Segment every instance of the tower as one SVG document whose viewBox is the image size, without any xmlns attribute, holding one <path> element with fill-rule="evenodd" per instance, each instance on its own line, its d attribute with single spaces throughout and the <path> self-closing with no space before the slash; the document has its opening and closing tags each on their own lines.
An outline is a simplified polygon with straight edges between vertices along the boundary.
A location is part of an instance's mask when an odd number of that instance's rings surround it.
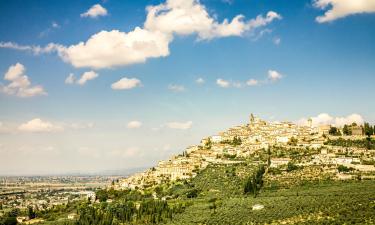
<svg viewBox="0 0 375 225">
<path fill-rule="evenodd" d="M 255 119 L 253 113 L 251 113 L 250 118 L 250 124 L 253 124 Z"/>
<path fill-rule="evenodd" d="M 312 127 L 312 119 L 310 117 L 308 120 L 308 125 L 311 129 Z"/>
</svg>

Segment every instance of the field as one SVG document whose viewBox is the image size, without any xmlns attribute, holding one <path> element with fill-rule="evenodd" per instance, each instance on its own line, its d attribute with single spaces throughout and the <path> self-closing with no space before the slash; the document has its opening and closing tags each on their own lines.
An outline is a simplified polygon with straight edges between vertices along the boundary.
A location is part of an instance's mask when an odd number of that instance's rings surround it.
<svg viewBox="0 0 375 225">
<path fill-rule="evenodd" d="M 184 201 L 190 201 L 191 206 L 187 207 L 184 213 L 178 214 L 167 224 L 375 224 L 375 181 L 325 181 L 301 185 L 279 190 L 263 189 L 255 199 L 253 196 L 244 196 L 240 178 L 237 176 L 230 178 L 233 175 L 222 171 L 231 171 L 232 167 L 223 167 L 221 168 L 209 168 L 193 180 L 192 184 L 201 191 L 197 198 Z M 257 204 L 265 206 L 260 210 L 252 210 L 252 207 Z M 206 185 L 202 185 L 206 179 Z"/>
</svg>

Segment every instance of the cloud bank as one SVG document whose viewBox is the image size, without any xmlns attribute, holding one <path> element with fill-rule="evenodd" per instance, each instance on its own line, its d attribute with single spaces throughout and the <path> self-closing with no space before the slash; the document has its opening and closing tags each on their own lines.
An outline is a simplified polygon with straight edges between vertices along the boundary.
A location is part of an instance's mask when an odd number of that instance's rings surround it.
<svg viewBox="0 0 375 225">
<path fill-rule="evenodd" d="M 326 113 L 322 113 L 316 116 L 312 117 L 311 116 L 312 121 L 312 125 L 316 127 L 320 125 L 327 125 L 329 124 L 334 126 L 341 127 L 347 124 L 357 123 L 359 125 L 364 123 L 364 120 L 362 116 L 358 114 L 352 114 L 347 116 L 341 117 L 335 117 L 330 115 Z M 306 118 L 302 118 L 296 122 L 298 123 L 296 124 L 304 125 L 308 125 L 308 119 Z"/>
<path fill-rule="evenodd" d="M 281 17 L 277 12 L 269 11 L 265 16 L 259 15 L 255 18 L 248 20 L 241 14 L 236 16 L 232 20 L 225 19 L 221 22 L 218 21 L 208 13 L 205 7 L 197 0 L 169 0 L 158 5 L 147 7 L 147 15 L 143 27 L 135 27 L 135 29 L 129 32 L 123 32 L 119 30 L 106 31 L 104 30 L 92 35 L 87 41 L 68 46 L 51 43 L 45 47 L 35 46 L 25 46 L 10 42 L 1 42 L 0 47 L 33 52 L 35 54 L 56 52 L 63 61 L 72 65 L 77 68 L 86 67 L 97 69 L 110 68 L 120 66 L 124 66 L 139 63 L 144 63 L 147 59 L 165 57 L 170 54 L 169 45 L 173 40 L 175 35 L 197 35 L 197 40 L 207 40 L 232 36 L 242 36 L 248 32 L 253 32 L 258 28 L 266 26 L 275 20 L 281 19 Z M 94 16 L 104 15 L 104 13 L 93 13 L 99 11 L 97 6 L 95 10 L 92 8 L 81 16 Z"/>
</svg>

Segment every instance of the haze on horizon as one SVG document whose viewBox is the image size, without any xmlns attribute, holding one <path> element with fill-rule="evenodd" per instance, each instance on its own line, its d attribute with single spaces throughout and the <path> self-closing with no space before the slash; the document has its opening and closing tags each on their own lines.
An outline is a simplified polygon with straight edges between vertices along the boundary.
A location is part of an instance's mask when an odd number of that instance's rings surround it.
<svg viewBox="0 0 375 225">
<path fill-rule="evenodd" d="M 375 105 L 371 99 L 375 81 L 375 25 L 375 0 L 290 0 L 287 4 L 274 0 L 264 2 L 241 0 L 184 0 L 122 1 L 118 0 L 94 1 L 0 1 L 0 174 L 59 174 L 76 172 L 87 173 L 152 166 L 202 139 L 232 126 L 247 123 L 250 112 L 268 121 L 291 121 L 302 124 L 311 116 L 315 124 L 330 123 L 340 125 L 353 122 L 375 122 Z"/>
</svg>

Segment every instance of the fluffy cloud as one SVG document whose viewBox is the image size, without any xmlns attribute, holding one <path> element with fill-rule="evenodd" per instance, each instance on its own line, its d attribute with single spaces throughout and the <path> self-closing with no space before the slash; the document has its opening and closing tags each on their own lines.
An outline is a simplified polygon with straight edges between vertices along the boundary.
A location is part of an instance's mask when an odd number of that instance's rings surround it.
<svg viewBox="0 0 375 225">
<path fill-rule="evenodd" d="M 323 16 L 318 16 L 315 20 L 319 23 L 323 23 L 331 21 L 351 15 L 355 14 L 364 13 L 371 13 L 375 12 L 375 0 L 315 0 L 313 5 L 317 8 L 324 10 L 330 7 L 324 14 Z"/>
<path fill-rule="evenodd" d="M 195 33 L 200 40 L 207 40 L 220 37 L 237 36 L 242 36 L 245 32 L 252 31 L 257 28 L 264 26 L 276 19 L 281 19 L 281 16 L 276 13 L 271 11 L 267 13 L 266 18 L 260 15 L 253 19 L 246 21 L 244 15 L 237 15 L 230 21 L 227 19 L 220 23 L 210 16 L 204 5 L 200 4 L 199 1 L 193 0 L 167 0 L 166 3 L 154 6 L 150 6 L 147 8 L 148 14 L 144 25 L 146 29 L 153 30 L 157 30 L 167 34 L 188 35 Z"/>
<path fill-rule="evenodd" d="M 96 4 L 94 5 L 84 13 L 83 13 L 79 16 L 84 17 L 96 18 L 100 16 L 106 16 L 108 13 L 106 9 L 99 4 Z"/>
<path fill-rule="evenodd" d="M 259 84 L 259 81 L 254 79 L 250 79 L 245 83 L 249 86 L 255 86 Z"/>
<path fill-rule="evenodd" d="M 204 84 L 205 82 L 206 81 L 202 78 L 199 78 L 194 81 L 198 84 Z"/>
<path fill-rule="evenodd" d="M 96 69 L 116 67 L 145 62 L 148 58 L 154 58 L 165 57 L 169 55 L 169 44 L 173 41 L 174 35 L 187 35 L 196 34 L 199 40 L 209 40 L 215 38 L 234 36 L 242 36 L 247 32 L 252 32 L 256 29 L 267 25 L 275 20 L 281 19 L 280 15 L 272 11 L 268 12 L 266 16 L 258 15 L 255 19 L 245 20 L 244 15 L 237 15 L 231 20 L 225 19 L 220 23 L 214 17 L 210 16 L 205 7 L 197 0 L 169 0 L 158 5 L 147 7 L 147 16 L 143 28 L 137 27 L 128 33 L 117 30 L 107 31 L 102 31 L 93 35 L 85 42 L 81 42 L 77 44 L 69 46 L 64 46 L 52 43 L 45 47 L 35 46 L 24 46 L 9 42 L 5 43 L 0 43 L 0 47 L 34 52 L 35 54 L 55 52 L 66 62 L 71 64 L 75 67 L 88 67 Z"/>
<path fill-rule="evenodd" d="M 192 126 L 193 121 L 192 123 L 192 121 L 189 121 L 185 122 L 171 122 L 167 123 L 167 127 L 173 129 L 177 129 L 186 130 L 191 128 Z"/>
<path fill-rule="evenodd" d="M 125 77 L 112 84 L 111 87 L 112 89 L 117 90 L 131 89 L 133 88 L 142 86 L 142 84 L 140 80 L 135 78 L 127 78 Z"/>
<path fill-rule="evenodd" d="M 65 83 L 68 84 L 73 84 L 74 83 L 76 79 L 73 73 L 70 73 L 66 79 L 65 78 Z"/>
<path fill-rule="evenodd" d="M 90 37 L 90 39 L 85 42 L 81 42 L 77 44 L 58 50 L 59 54 L 63 59 L 65 61 L 76 67 L 107 68 L 144 62 L 149 58 L 154 58 L 168 56 L 169 54 L 169 43 L 172 37 L 169 36 L 157 31 L 153 32 L 137 27 L 133 31 L 126 33 L 118 30 L 106 31 L 102 31 Z"/>
<path fill-rule="evenodd" d="M 345 117 L 334 117 L 326 113 L 322 113 L 314 117 L 311 117 L 313 126 L 325 125 L 330 124 L 334 126 L 342 127 L 346 124 L 351 124 L 354 122 L 358 124 L 363 124 L 364 120 L 362 116 L 358 114 L 352 114 Z M 307 125 L 308 123 L 308 119 L 306 118 L 302 118 L 296 122 L 299 124 L 302 125 Z"/>
<path fill-rule="evenodd" d="M 169 86 L 168 84 L 168 89 L 175 92 L 181 92 L 185 91 L 185 87 L 181 85 L 171 84 Z"/>
<path fill-rule="evenodd" d="M 52 132 L 59 131 L 63 130 L 63 127 L 50 123 L 52 122 L 44 121 L 40 120 L 42 119 L 36 118 L 25 123 L 20 125 L 18 128 L 18 130 L 25 132 Z"/>
<path fill-rule="evenodd" d="M 81 77 L 77 82 L 77 84 L 82 85 L 84 85 L 87 81 L 92 80 L 98 77 L 99 76 L 96 72 L 92 71 L 87 71 L 89 72 L 84 72 Z"/>
<path fill-rule="evenodd" d="M 140 128 L 142 126 L 142 122 L 138 121 L 130 121 L 127 125 L 127 127 L 131 129 Z"/>
<path fill-rule="evenodd" d="M 220 78 L 216 80 L 216 84 L 221 87 L 224 88 L 228 88 L 230 86 L 230 82 L 226 80 Z"/>
<path fill-rule="evenodd" d="M 41 95 L 45 95 L 47 94 L 42 86 L 38 85 L 32 86 L 27 75 L 24 74 L 26 69 L 25 68 L 22 64 L 18 63 L 17 64 L 10 66 L 8 70 L 4 75 L 4 79 L 10 82 L 8 85 L 4 85 L 0 84 L 0 91 L 9 95 L 14 95 L 20 97 L 31 97 Z"/>
<path fill-rule="evenodd" d="M 282 74 L 274 70 L 269 70 L 268 73 L 268 79 L 274 82 L 279 80 L 283 77 Z"/>
</svg>

